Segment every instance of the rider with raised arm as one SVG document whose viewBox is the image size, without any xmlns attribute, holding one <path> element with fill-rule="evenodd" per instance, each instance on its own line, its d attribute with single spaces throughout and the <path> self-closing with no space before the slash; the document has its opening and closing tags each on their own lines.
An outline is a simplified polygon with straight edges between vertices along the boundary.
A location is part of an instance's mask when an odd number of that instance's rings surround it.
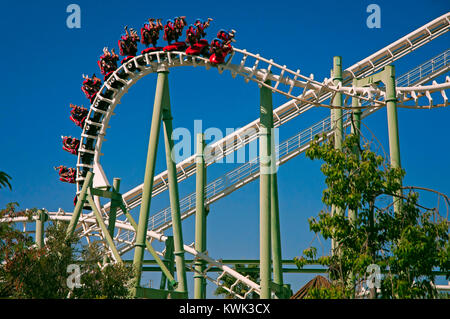
<svg viewBox="0 0 450 319">
<path fill-rule="evenodd" d="M 192 46 L 195 44 L 200 40 L 198 31 L 196 27 L 192 24 L 190 24 L 187 29 L 186 32 L 186 43 Z"/>
<path fill-rule="evenodd" d="M 58 172 L 61 181 L 69 183 L 75 183 L 76 181 L 76 169 L 74 168 L 68 168 L 65 166 L 61 165 L 53 168 Z"/>
<path fill-rule="evenodd" d="M 140 39 L 136 31 L 132 28 L 131 27 L 129 32 L 128 30 L 128 26 L 125 26 L 125 34 L 122 34 L 120 40 L 119 39 L 118 44 L 120 51 L 120 55 L 123 56 L 127 56 L 121 61 L 122 65 L 124 63 L 135 56 L 136 56 L 137 50 L 137 44 L 140 40 Z"/>
<path fill-rule="evenodd" d="M 174 22 L 172 19 L 168 19 L 166 22 L 166 24 L 164 26 L 164 34 L 163 39 L 168 42 L 169 46 L 174 40 L 177 41 L 178 39 L 178 37 L 175 31 L 175 27 Z"/>
<path fill-rule="evenodd" d="M 96 95 L 100 89 L 101 87 L 101 79 L 97 78 L 95 74 L 93 74 L 92 78 L 90 78 L 86 75 L 83 74 L 83 78 L 84 80 L 82 86 L 82 90 L 90 101 L 92 104 Z"/>
<path fill-rule="evenodd" d="M 185 26 L 187 25 L 185 16 L 180 16 L 182 17 L 175 17 L 174 20 L 174 30 L 177 36 L 177 40 L 178 42 L 178 38 L 182 36 L 182 33 Z"/>
<path fill-rule="evenodd" d="M 213 19 L 209 17 L 205 23 L 202 19 L 196 19 L 195 24 L 194 24 L 197 28 L 199 35 L 200 38 L 204 38 L 206 35 L 205 29 L 208 27 L 209 27 L 211 21 L 213 21 Z"/>
<path fill-rule="evenodd" d="M 86 108 L 70 104 L 71 111 L 70 112 L 71 114 L 70 119 L 78 126 L 82 128 L 83 128 L 84 124 L 85 121 L 88 114 L 88 110 Z"/>
<path fill-rule="evenodd" d="M 98 64 L 100 68 L 101 72 L 104 76 L 104 81 L 106 81 L 109 76 L 117 69 L 117 61 L 119 60 L 119 56 L 115 53 L 114 49 L 111 49 L 111 52 L 109 52 L 107 47 L 103 47 L 103 54 L 98 61 Z"/>
<path fill-rule="evenodd" d="M 178 17 L 174 19 L 176 20 L 168 19 L 164 27 L 164 35 L 163 39 L 168 41 L 168 45 L 162 49 L 165 51 L 184 51 L 186 48 L 186 42 L 178 42 L 178 38 L 183 34 L 181 34 L 186 22 L 185 21 L 185 17 Z M 172 41 L 176 41 L 173 44 Z"/>
<path fill-rule="evenodd" d="M 206 39 L 202 39 L 206 34 L 205 30 L 210 24 L 213 19 L 212 18 L 208 18 L 207 22 L 203 22 L 203 20 L 199 19 L 196 20 L 194 25 L 190 24 L 186 32 L 186 41 L 190 46 L 186 50 L 186 54 L 191 55 L 201 55 L 209 57 L 209 44 Z"/>
<path fill-rule="evenodd" d="M 141 43 L 147 46 L 151 44 L 155 47 L 156 47 L 157 40 L 159 39 L 159 34 L 160 30 L 163 30 L 164 28 L 161 22 L 161 19 L 156 19 L 150 18 L 149 20 L 148 18 L 148 23 L 143 24 L 145 25 L 141 28 Z"/>
</svg>

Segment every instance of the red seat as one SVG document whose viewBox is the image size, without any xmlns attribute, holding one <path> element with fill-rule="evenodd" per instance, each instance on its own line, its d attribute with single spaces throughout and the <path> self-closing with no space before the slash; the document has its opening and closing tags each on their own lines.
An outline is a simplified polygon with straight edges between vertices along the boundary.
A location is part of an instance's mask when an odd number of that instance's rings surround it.
<svg viewBox="0 0 450 319">
<path fill-rule="evenodd" d="M 209 45 L 207 40 L 203 39 L 191 46 L 186 49 L 186 54 L 191 55 L 199 55 L 206 51 L 207 50 Z"/>
<path fill-rule="evenodd" d="M 215 54 L 215 53 L 211 55 L 209 61 L 210 59 L 210 63 L 215 64 L 220 64 L 224 63 L 225 58 L 226 54 Z"/>
<path fill-rule="evenodd" d="M 184 42 L 176 42 L 172 44 L 164 47 L 163 49 L 165 52 L 176 51 L 184 51 L 186 48 L 186 43 Z"/>
<path fill-rule="evenodd" d="M 122 59 L 121 64 L 123 64 L 129 61 L 131 59 L 135 57 L 133 56 L 127 56 L 126 58 Z"/>
<path fill-rule="evenodd" d="M 142 50 L 141 54 L 144 54 L 158 51 L 162 51 L 163 49 L 163 47 L 151 47 L 147 48 L 143 50 Z"/>
</svg>

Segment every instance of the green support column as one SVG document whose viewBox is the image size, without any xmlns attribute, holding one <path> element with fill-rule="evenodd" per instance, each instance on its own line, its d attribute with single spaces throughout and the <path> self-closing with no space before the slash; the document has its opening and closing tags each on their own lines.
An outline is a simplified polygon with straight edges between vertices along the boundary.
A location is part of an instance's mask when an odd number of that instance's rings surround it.
<svg viewBox="0 0 450 319">
<path fill-rule="evenodd" d="M 114 237 L 116 219 L 117 209 L 120 203 L 118 203 L 116 199 L 111 199 L 111 205 L 110 210 L 108 216 L 108 231 L 111 237 Z M 118 194 L 120 190 L 120 179 L 118 178 L 114 178 L 113 183 L 113 188 L 112 192 Z M 107 257 L 108 256 L 105 256 L 103 262 L 106 263 L 109 261 Z"/>
<path fill-rule="evenodd" d="M 111 201 L 111 205 L 108 218 L 108 231 L 113 238 L 114 234 L 115 226 L 117 209 L 119 205 L 116 200 L 112 199 Z M 120 191 L 120 181 L 122 181 L 118 178 L 114 178 L 113 183 L 113 190 L 111 190 L 115 193 L 119 193 Z"/>
<path fill-rule="evenodd" d="M 165 264 L 159 257 L 157 253 L 153 248 L 150 243 L 146 238 L 145 243 L 146 247 L 148 251 L 154 258 L 156 263 L 159 265 L 161 270 L 165 276 L 169 279 L 169 283 L 172 287 L 177 285 L 177 282 L 174 280 L 173 275 L 173 270 L 172 272 L 167 268 Z M 137 223 L 135 221 L 131 215 L 128 211 L 122 199 L 119 199 L 119 206 L 129 222 L 135 231 L 137 231 L 138 227 Z M 167 243 L 166 241 L 166 245 L 167 247 Z"/>
<path fill-rule="evenodd" d="M 360 99 L 356 97 L 352 97 L 352 106 L 356 108 L 352 111 L 353 115 L 353 122 L 351 126 L 351 133 L 356 135 L 358 139 L 358 145 L 360 140 L 361 120 L 361 113 L 362 113 L 360 108 L 357 108 L 361 105 L 360 103 Z M 352 223 L 356 220 L 357 212 L 349 209 L 348 214 L 349 219 Z M 354 154 L 359 157 L 359 147 L 357 146 L 354 150 Z M 353 79 L 353 86 L 357 86 L 357 79 Z"/>
<path fill-rule="evenodd" d="M 66 238 L 68 238 L 73 235 L 80 216 L 87 197 L 87 191 L 90 186 L 91 186 L 93 177 L 93 173 L 89 171 L 86 176 L 80 193 L 78 196 L 77 202 L 73 212 L 71 220 L 66 233 Z"/>
<path fill-rule="evenodd" d="M 334 133 L 335 131 L 334 137 L 335 149 L 342 149 L 343 135 L 343 112 L 341 108 L 337 109 L 332 109 L 334 112 Z M 335 56 L 333 60 L 333 82 L 335 85 L 342 84 L 342 58 L 339 56 Z M 343 106 L 342 99 L 342 93 L 336 93 L 331 105 L 341 107 Z"/>
<path fill-rule="evenodd" d="M 184 257 L 184 248 L 182 232 L 181 218 L 179 200 L 176 165 L 172 155 L 174 143 L 172 137 L 173 128 L 172 127 L 172 117 L 171 113 L 169 89 L 167 76 L 164 82 L 163 118 L 164 128 L 164 134 L 166 157 L 168 176 L 169 192 L 171 207 L 172 225 L 175 251 L 174 251 L 177 274 L 177 279 L 178 283 L 177 290 L 179 292 L 187 293 L 186 273 Z"/>
<path fill-rule="evenodd" d="M 272 94 L 271 90 L 263 86 L 260 90 L 260 122 L 261 124 L 259 142 L 260 148 L 259 152 L 260 164 L 260 269 L 261 299 L 271 299 L 271 293 L 270 285 L 271 281 L 271 130 L 273 126 L 273 117 Z M 269 79 L 265 84 L 272 85 Z"/>
<path fill-rule="evenodd" d="M 273 172 L 270 177 L 271 181 L 271 187 L 270 185 L 271 193 L 271 240 L 272 248 L 273 270 L 273 282 L 281 286 L 283 285 L 282 259 L 281 238 L 279 215 L 278 187 L 277 184 L 277 173 Z M 276 155 L 274 138 L 274 134 L 272 134 L 271 139 L 271 155 L 272 167 L 276 167 Z"/>
<path fill-rule="evenodd" d="M 385 77 L 384 81 L 386 89 L 386 99 L 385 97 L 387 112 L 388 130 L 389 138 L 389 142 L 390 158 L 391 166 L 395 168 L 401 168 L 400 153 L 400 149 L 398 127 L 398 119 L 397 115 L 395 74 L 395 69 L 393 65 L 385 66 Z M 397 213 L 399 211 L 400 203 L 400 199 L 394 197 L 394 209 Z M 402 194 L 401 189 L 397 194 L 401 196 Z"/>
<path fill-rule="evenodd" d="M 42 210 L 38 210 L 37 212 L 38 214 L 36 222 L 35 241 L 37 245 L 38 248 L 43 248 L 44 246 L 44 224 L 47 219 L 47 214 Z"/>
<path fill-rule="evenodd" d="M 109 232 L 107 227 L 103 220 L 101 213 L 99 212 L 92 196 L 90 194 L 86 197 L 92 209 L 98 224 L 100 227 L 105 240 L 111 250 L 116 261 L 117 262 L 122 263 L 122 260 L 116 248 L 112 237 Z"/>
<path fill-rule="evenodd" d="M 197 134 L 196 175 L 196 207 L 195 230 L 195 249 L 200 252 L 204 253 L 206 250 L 206 230 L 207 224 L 206 220 L 205 199 L 206 169 L 204 157 L 204 148 L 205 146 L 203 134 Z M 195 272 L 194 279 L 194 299 L 206 299 L 206 279 L 201 275 Z M 205 263 L 203 260 L 197 259 L 195 263 L 195 270 L 202 273 L 205 269 Z"/>
<path fill-rule="evenodd" d="M 174 249 L 173 236 L 168 236 L 165 242 L 165 244 L 164 263 L 169 271 L 171 276 L 173 277 L 174 271 L 174 253 L 173 255 Z M 161 274 L 161 278 L 160 289 L 165 289 L 165 286 L 167 277 L 164 272 Z M 173 285 L 169 280 L 168 286 L 168 290 L 170 291 L 174 289 Z"/>
<path fill-rule="evenodd" d="M 136 272 L 135 283 L 136 287 L 140 287 L 140 282 L 142 271 L 142 264 L 145 247 L 146 235 L 148 227 L 148 220 L 151 201 L 155 166 L 158 141 L 160 130 L 162 108 L 163 104 L 165 83 L 167 79 L 168 74 L 167 70 L 158 71 L 157 85 L 156 88 L 154 104 L 149 141 L 143 188 L 141 205 L 135 244 L 135 251 L 133 263 Z"/>
<path fill-rule="evenodd" d="M 332 127 L 334 131 L 334 143 L 335 149 L 342 150 L 343 134 L 343 114 L 342 109 L 331 109 L 332 117 Z M 339 56 L 335 56 L 333 59 L 333 82 L 335 85 L 342 84 L 342 58 Z M 340 107 L 343 105 L 342 100 L 342 93 L 336 93 L 332 102 L 332 106 L 336 106 Z M 343 213 L 341 208 L 333 206 L 331 211 L 332 215 L 337 214 L 341 214 Z M 334 254 L 336 247 L 336 243 L 334 239 L 331 240 L 332 250 L 332 254 Z"/>
</svg>

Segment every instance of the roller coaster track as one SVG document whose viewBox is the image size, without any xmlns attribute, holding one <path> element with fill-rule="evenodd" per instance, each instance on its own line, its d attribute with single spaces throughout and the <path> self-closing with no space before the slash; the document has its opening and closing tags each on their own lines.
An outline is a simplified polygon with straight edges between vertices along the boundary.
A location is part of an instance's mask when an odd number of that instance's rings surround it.
<svg viewBox="0 0 450 319">
<path fill-rule="evenodd" d="M 367 76 L 420 47 L 448 31 L 450 24 L 450 13 L 447 13 L 405 36 L 345 70 L 343 74 L 343 85 L 349 84 L 354 76 L 359 77 Z M 205 162 L 207 166 L 225 157 L 240 148 L 257 139 L 259 131 L 259 118 L 238 130 L 209 146 L 211 150 L 209 154 L 215 154 Z M 314 105 L 292 99 L 274 110 L 274 127 L 278 127 L 315 106 Z M 177 164 L 177 177 L 179 182 L 186 179 L 195 173 L 195 158 L 192 156 Z M 140 203 L 143 184 L 139 185 L 122 195 L 127 207 L 134 207 Z M 157 195 L 168 189 L 167 170 L 154 177 L 152 196 Z M 94 164 L 94 172 L 105 176 L 98 160 L 103 139 L 99 138 L 97 142 Z M 332 98 L 333 93 L 317 94 L 313 90 L 309 90 L 307 95 L 320 102 Z M 403 96 L 412 95 L 417 100 L 419 94 L 407 91 Z M 109 211 L 110 204 L 108 202 L 103 208 L 104 214 Z M 106 178 L 96 185 L 108 185 Z M 250 70 L 256 70 L 257 62 Z M 248 62 L 244 55 L 243 61 Z M 239 66 L 243 68 L 242 60 Z M 249 80 L 249 75 L 244 79 Z M 83 148 L 80 153 L 82 156 Z M 250 75 L 255 72 L 251 71 Z"/>
<path fill-rule="evenodd" d="M 246 163 L 216 179 L 206 186 L 206 204 L 209 205 L 251 182 L 259 177 L 259 156 L 251 161 Z M 302 131 L 278 145 L 276 150 L 277 158 L 277 165 L 281 165 L 305 151 L 309 148 L 311 142 L 316 135 L 323 134 L 329 135 L 333 133 L 332 128 L 331 117 L 326 117 L 325 119 Z M 427 82 L 449 71 L 450 71 L 450 49 L 444 52 L 400 77 L 397 81 L 397 85 L 402 86 L 406 85 L 417 86 Z M 160 233 L 171 227 L 171 209 L 168 207 L 149 217 L 148 229 Z M 195 192 L 180 200 L 180 205 L 181 219 L 185 219 L 195 213 Z M 123 253 L 132 248 L 133 238 L 134 234 L 123 232 L 120 237 L 117 237 L 119 251 Z M 351 123 L 350 119 L 351 115 L 351 111 L 345 111 L 343 115 L 344 126 L 348 127 Z M 363 119 L 381 108 L 372 108 L 362 112 Z M 450 82 L 450 78 L 447 77 L 447 81 Z"/>
</svg>

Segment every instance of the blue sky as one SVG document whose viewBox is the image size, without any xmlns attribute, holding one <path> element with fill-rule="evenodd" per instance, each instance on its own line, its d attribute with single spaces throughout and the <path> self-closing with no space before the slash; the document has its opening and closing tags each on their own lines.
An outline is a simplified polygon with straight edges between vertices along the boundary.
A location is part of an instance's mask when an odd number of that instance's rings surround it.
<svg viewBox="0 0 450 319">
<path fill-rule="evenodd" d="M 96 62 L 104 46 L 117 48 L 117 42 L 125 24 L 138 30 L 149 17 L 166 19 L 185 14 L 189 23 L 196 18 L 213 18 L 207 37 L 210 41 L 221 28 L 236 29 L 236 47 L 256 53 L 294 70 L 301 69 L 303 74 L 313 73 L 318 81 L 329 76 L 333 56 L 342 55 L 344 69 L 448 11 L 450 7 L 448 1 L 253 1 L 227 1 L 220 5 L 197 1 L 148 2 L 142 1 L 127 2 L 111 0 L 107 2 L 72 1 L 11 2 L 0 14 L 0 25 L 3 31 L 3 49 L 0 53 L 2 65 L 0 112 L 0 169 L 11 175 L 13 190 L 0 189 L 0 207 L 17 200 L 22 208 L 44 207 L 51 211 L 61 208 L 71 212 L 75 187 L 59 181 L 52 167 L 59 165 L 75 166 L 76 158 L 62 150 L 60 135 L 79 136 L 80 130 L 69 119 L 69 103 L 89 105 L 81 90 L 82 74 L 100 73 Z M 171 71 L 169 78 L 174 126 L 193 129 L 194 120 L 202 119 L 204 128 L 215 127 L 222 129 L 240 127 L 259 117 L 259 92 L 256 83 L 246 84 L 242 78 L 233 79 L 229 73 L 219 74 L 214 70 L 180 68 Z M 142 182 L 156 79 L 156 75 L 150 75 L 135 85 L 123 99 L 110 123 L 101 161 L 109 179 L 122 177 L 121 189 L 125 191 Z M 403 110 L 399 111 L 401 159 L 406 172 L 405 184 L 433 188 L 450 195 L 450 153 L 448 127 L 449 109 L 419 110 Z M 283 254 L 283 259 L 292 259 L 308 246 L 314 236 L 308 229 L 307 219 L 322 210 L 321 195 L 324 185 L 319 162 L 314 162 L 301 155 L 282 166 L 278 174 Z M 211 256 L 218 258 L 258 258 L 259 182 L 254 182 L 212 205 L 208 221 L 208 249 Z M 449 38 L 447 33 L 395 63 L 397 74 L 402 74 L 448 48 Z M 328 109 L 314 109 L 284 125 L 280 130 L 281 141 L 319 121 L 330 113 Z M 386 115 L 384 110 L 369 117 L 365 123 L 388 151 Z M 81 29 L 66 28 L 66 8 L 72 2 L 81 7 Z M 368 29 L 366 8 L 372 2 L 381 7 L 381 29 Z M 208 169 L 208 182 L 236 166 L 229 164 L 219 164 Z M 295 291 L 312 276 L 297 274 L 285 276 Z M 151 214 L 168 205 L 168 194 L 162 194 L 152 201 Z M 194 220 L 183 222 L 185 242 L 189 244 L 194 240 Z M 180 184 L 180 197 L 192 193 L 195 177 Z M 156 173 L 165 169 L 164 143 L 160 143 Z M 274 96 L 274 108 L 285 102 L 286 97 Z M 146 279 L 159 278 L 152 275 Z"/>
</svg>

